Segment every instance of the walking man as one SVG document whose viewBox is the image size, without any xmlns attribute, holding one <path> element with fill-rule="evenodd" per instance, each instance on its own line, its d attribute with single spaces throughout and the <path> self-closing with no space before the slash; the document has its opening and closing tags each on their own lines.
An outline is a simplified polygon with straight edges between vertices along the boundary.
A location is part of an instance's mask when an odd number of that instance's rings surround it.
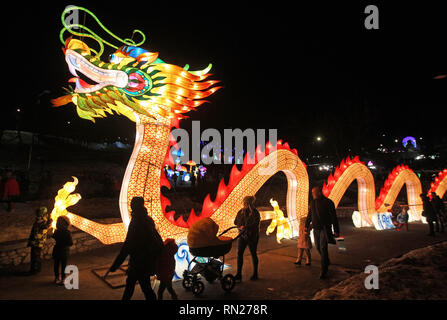
<svg viewBox="0 0 447 320">
<path fill-rule="evenodd" d="M 310 205 L 310 209 L 306 221 L 306 230 L 314 229 L 313 230 L 315 245 L 321 257 L 321 268 L 320 279 L 324 279 L 326 277 L 330 263 L 328 252 L 328 243 L 334 244 L 336 243 L 334 237 L 338 237 L 339 233 L 339 225 L 334 204 L 333 201 L 324 196 L 320 188 L 315 186 L 312 190 L 312 199 Z M 332 232 L 332 226 L 334 229 L 334 235 Z"/>
<path fill-rule="evenodd" d="M 436 213 L 438 222 L 436 232 L 439 232 L 439 225 L 440 227 L 440 232 L 444 234 L 445 222 L 446 224 L 445 217 L 445 207 L 443 202 L 441 198 L 434 192 L 431 193 L 432 197 L 432 198 L 431 202 Z"/>
<path fill-rule="evenodd" d="M 115 272 L 129 255 L 129 267 L 127 273 L 126 286 L 123 295 L 122 300 L 130 300 L 133 294 L 136 283 L 139 282 L 141 288 L 145 296 L 146 300 L 156 300 L 156 296 L 151 286 L 150 280 L 150 276 L 155 275 L 157 259 L 163 247 L 163 242 L 161 237 L 156 229 L 153 219 L 149 216 L 144 204 L 144 199 L 141 197 L 135 197 L 131 200 L 132 218 L 128 228 L 126 239 L 119 254 L 108 271 Z"/>
<path fill-rule="evenodd" d="M 436 212 L 430 200 L 426 194 L 421 194 L 420 196 L 422 200 L 423 204 L 423 211 L 421 215 L 426 218 L 429 228 L 429 232 L 428 236 L 435 236 L 435 232 L 434 223 L 435 223 L 437 227 L 435 228 L 439 230 L 439 227 Z"/>
</svg>

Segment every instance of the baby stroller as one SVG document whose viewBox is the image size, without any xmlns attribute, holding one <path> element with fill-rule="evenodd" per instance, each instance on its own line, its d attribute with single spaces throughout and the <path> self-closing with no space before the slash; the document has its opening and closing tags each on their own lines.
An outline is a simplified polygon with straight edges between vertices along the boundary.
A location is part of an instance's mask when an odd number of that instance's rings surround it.
<svg viewBox="0 0 447 320">
<path fill-rule="evenodd" d="M 240 235 L 234 238 L 223 236 L 227 232 L 237 227 L 235 226 L 228 228 L 216 237 L 218 227 L 213 220 L 209 218 L 205 218 L 196 222 L 190 229 L 188 236 L 189 251 L 194 257 L 189 263 L 187 268 L 184 272 L 182 285 L 187 290 L 191 290 L 194 295 L 198 295 L 202 293 L 204 289 L 204 284 L 201 280 L 200 276 L 202 276 L 210 283 L 214 282 L 217 278 L 220 281 L 222 289 L 228 293 L 235 287 L 235 278 L 231 273 L 223 276 L 223 272 L 225 264 L 225 255 L 232 249 L 232 242 L 236 240 Z M 223 257 L 222 262 L 218 259 L 221 255 Z M 191 270 L 190 267 L 194 262 L 195 265 Z M 201 239 L 197 239 L 196 235 L 200 235 Z"/>
</svg>

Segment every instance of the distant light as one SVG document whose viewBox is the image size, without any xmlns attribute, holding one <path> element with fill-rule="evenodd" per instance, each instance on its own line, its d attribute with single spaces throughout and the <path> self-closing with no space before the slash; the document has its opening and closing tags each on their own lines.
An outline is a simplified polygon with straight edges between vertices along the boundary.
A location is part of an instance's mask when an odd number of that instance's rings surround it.
<svg viewBox="0 0 447 320">
<path fill-rule="evenodd" d="M 398 141 L 398 139 L 395 139 L 394 142 L 397 143 Z"/>
<path fill-rule="evenodd" d="M 425 159 L 425 155 L 422 154 L 417 156 L 416 155 L 415 160 L 420 160 Z"/>
<path fill-rule="evenodd" d="M 21 112 L 21 109 L 19 108 L 18 107 L 17 112 Z"/>
<path fill-rule="evenodd" d="M 323 139 L 319 136 L 317 137 L 316 138 L 317 141 L 321 141 Z"/>
<path fill-rule="evenodd" d="M 327 171 L 333 170 L 332 169 L 332 167 L 334 166 L 330 165 L 320 165 L 319 167 L 319 171 L 324 171 L 322 170 Z"/>
<path fill-rule="evenodd" d="M 72 123 L 69 121 L 67 121 L 67 124 L 70 125 Z"/>
<path fill-rule="evenodd" d="M 384 134 L 381 136 L 385 137 L 387 135 Z"/>
<path fill-rule="evenodd" d="M 447 77 L 447 75 L 445 74 L 443 75 L 438 75 L 433 78 L 434 79 L 442 79 Z"/>
<path fill-rule="evenodd" d="M 421 137 L 418 139 L 423 140 L 423 138 Z"/>
<path fill-rule="evenodd" d="M 380 147 L 383 147 L 383 144 L 380 144 Z"/>
</svg>

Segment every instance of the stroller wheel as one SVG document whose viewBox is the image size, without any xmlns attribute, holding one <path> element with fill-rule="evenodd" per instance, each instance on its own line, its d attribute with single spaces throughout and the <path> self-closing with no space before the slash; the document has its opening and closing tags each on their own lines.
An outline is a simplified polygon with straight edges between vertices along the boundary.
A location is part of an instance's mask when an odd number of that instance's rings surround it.
<svg viewBox="0 0 447 320">
<path fill-rule="evenodd" d="M 229 292 L 234 288 L 235 284 L 235 279 L 233 275 L 231 274 L 226 274 L 221 280 L 221 285 L 223 290 L 227 292 Z"/>
<path fill-rule="evenodd" d="M 187 290 L 191 290 L 193 284 L 192 277 L 190 276 L 186 276 L 185 278 L 184 276 L 182 283 L 183 287 Z"/>
<path fill-rule="evenodd" d="M 202 293 L 204 289 L 204 285 L 202 281 L 197 281 L 193 283 L 192 288 L 192 292 L 194 295 L 198 295 Z"/>
</svg>

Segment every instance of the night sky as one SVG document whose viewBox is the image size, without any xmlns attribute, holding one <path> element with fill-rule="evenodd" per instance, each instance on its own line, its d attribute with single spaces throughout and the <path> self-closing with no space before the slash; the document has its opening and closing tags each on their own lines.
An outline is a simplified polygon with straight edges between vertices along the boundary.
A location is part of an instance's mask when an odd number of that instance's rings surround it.
<svg viewBox="0 0 447 320">
<path fill-rule="evenodd" d="M 66 5 L 75 4 L 87 7 L 113 32 L 123 38 L 130 37 L 133 29 L 140 29 L 147 35 L 146 50 L 159 52 L 159 57 L 166 62 L 182 66 L 188 62 L 192 70 L 202 69 L 213 62 L 212 78 L 221 80 L 224 87 L 208 99 L 211 103 L 202 105 L 198 112 L 189 113 L 191 121 L 201 119 L 201 128 L 278 128 L 280 137 L 290 142 L 293 147 L 306 148 L 318 134 L 345 147 L 377 144 L 384 134 L 391 139 L 408 135 L 421 136 L 433 143 L 445 142 L 446 134 L 447 78 L 435 80 L 435 76 L 447 74 L 447 19 L 443 9 L 420 2 L 419 6 L 378 4 L 380 15 L 379 30 L 366 30 L 364 26 L 366 4 L 317 4 L 309 6 L 275 3 L 246 5 L 240 1 L 232 4 L 222 1 L 179 5 L 172 2 L 156 6 L 153 1 L 130 1 L 97 3 L 60 1 L 61 5 L 31 3 L 26 6 L 18 2 L 3 13 L 6 24 L 3 29 L 3 76 L 7 78 L 3 88 L 1 127 L 11 129 L 19 127 L 24 130 L 95 140 L 123 138 L 133 140 L 135 125 L 125 118 L 116 116 L 98 120 L 96 124 L 78 118 L 73 104 L 55 109 L 51 107 L 49 100 L 64 94 L 62 88 L 71 76 L 66 65 L 59 40 L 60 15 Z M 100 28 L 87 16 L 86 25 L 101 34 Z M 107 47 L 102 60 L 115 50 Z M 180 125 L 188 128 L 190 120 L 183 120 Z M 37 96 L 45 90 L 50 92 L 42 95 L 39 102 Z M 17 107 L 21 110 L 19 123 L 17 119 Z"/>
</svg>

